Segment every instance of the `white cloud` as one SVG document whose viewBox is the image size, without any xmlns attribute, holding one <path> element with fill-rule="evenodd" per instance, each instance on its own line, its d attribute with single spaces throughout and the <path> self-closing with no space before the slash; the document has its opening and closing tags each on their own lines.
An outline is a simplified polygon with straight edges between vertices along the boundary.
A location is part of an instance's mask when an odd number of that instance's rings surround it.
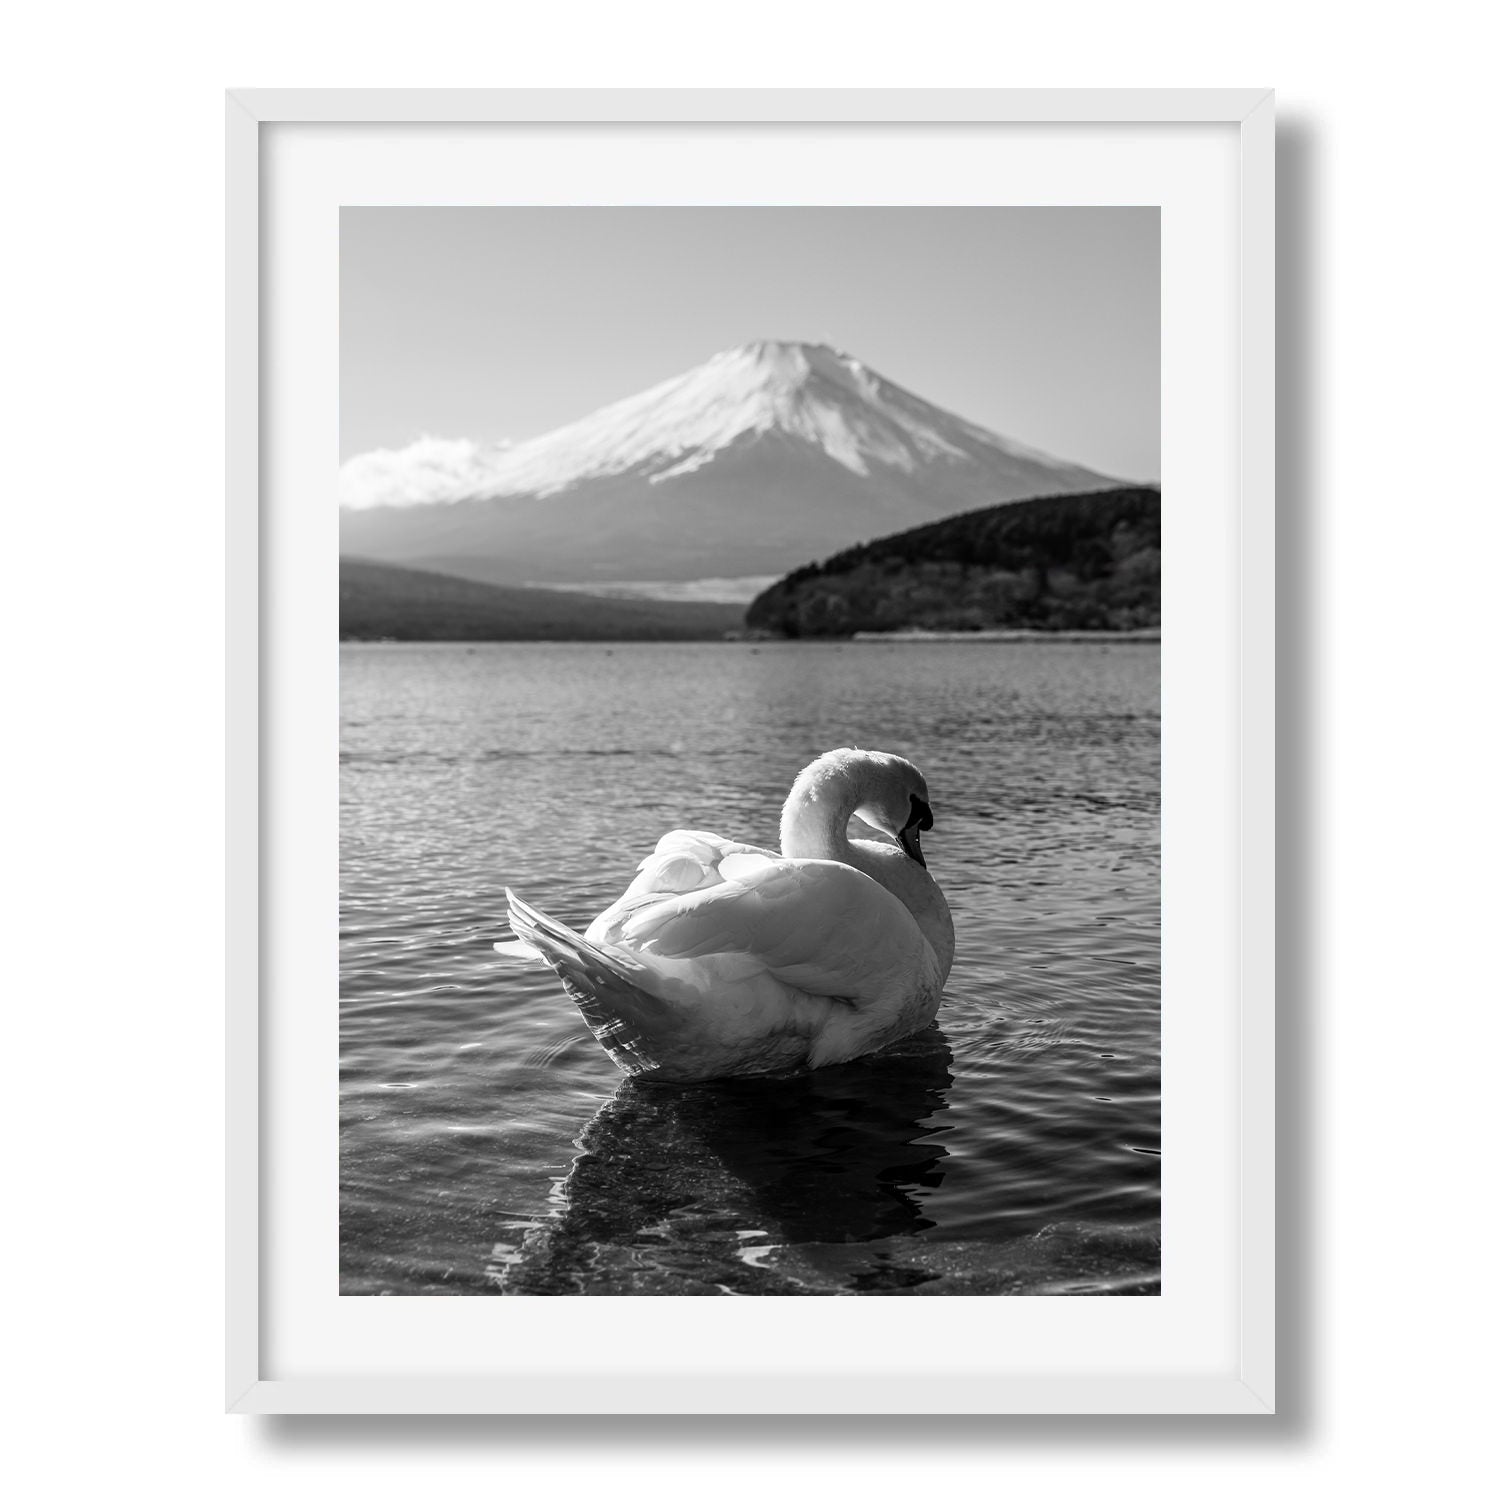
<svg viewBox="0 0 1500 1500">
<path fill-rule="evenodd" d="M 383 506 L 407 506 L 459 499 L 480 488 L 494 454 L 505 445 L 482 445 L 470 440 L 424 436 L 400 450 L 379 449 L 352 457 L 339 468 L 339 505 L 355 509 Z"/>
</svg>

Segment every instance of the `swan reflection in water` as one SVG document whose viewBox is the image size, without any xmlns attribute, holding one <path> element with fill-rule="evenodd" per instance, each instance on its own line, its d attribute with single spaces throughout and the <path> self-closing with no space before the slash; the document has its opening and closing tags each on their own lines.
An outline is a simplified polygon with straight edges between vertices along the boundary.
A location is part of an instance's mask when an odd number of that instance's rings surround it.
<svg viewBox="0 0 1500 1500">
<path fill-rule="evenodd" d="M 492 1287 L 509 1295 L 645 1294 L 798 1292 L 757 1259 L 773 1245 L 866 1243 L 931 1229 L 922 1199 L 943 1180 L 945 1126 L 937 1121 L 953 1081 L 951 1048 L 935 1026 L 870 1057 L 788 1078 L 744 1078 L 687 1086 L 653 1085 L 626 1079 L 583 1131 L 570 1173 L 554 1190 L 555 1212 L 546 1220 L 500 1230 L 487 1275 Z"/>
</svg>

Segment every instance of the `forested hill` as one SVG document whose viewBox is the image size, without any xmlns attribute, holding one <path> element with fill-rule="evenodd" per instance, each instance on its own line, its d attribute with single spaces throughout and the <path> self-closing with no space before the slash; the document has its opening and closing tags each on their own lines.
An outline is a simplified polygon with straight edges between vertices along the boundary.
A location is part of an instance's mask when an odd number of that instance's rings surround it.
<svg viewBox="0 0 1500 1500">
<path fill-rule="evenodd" d="M 745 621 L 750 628 L 793 637 L 845 636 L 861 631 L 1015 628 L 1042 630 L 1135 630 L 1160 625 L 1160 491 L 1155 487 L 1135 487 L 1041 498 L 986 507 L 878 539 L 792 572 L 752 601 Z"/>
</svg>

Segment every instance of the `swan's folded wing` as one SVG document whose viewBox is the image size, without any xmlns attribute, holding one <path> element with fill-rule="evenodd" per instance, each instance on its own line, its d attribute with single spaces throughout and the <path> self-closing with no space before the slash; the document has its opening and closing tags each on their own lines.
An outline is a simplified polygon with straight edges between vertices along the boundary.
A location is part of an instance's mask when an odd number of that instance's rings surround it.
<svg viewBox="0 0 1500 1500">
<path fill-rule="evenodd" d="M 719 884 L 723 878 L 720 867 L 724 859 L 743 854 L 755 854 L 771 857 L 763 850 L 697 830 L 674 830 L 660 838 L 654 852 L 639 863 L 636 876 L 625 894 L 630 897 L 659 893 L 682 894 Z"/>
<path fill-rule="evenodd" d="M 639 862 L 636 875 L 625 892 L 590 924 L 587 935 L 590 941 L 606 946 L 621 941 L 623 929 L 628 920 L 643 908 L 653 907 L 666 899 L 716 887 L 728 877 L 721 871 L 725 861 L 745 856 L 773 859 L 766 851 L 698 830 L 675 830 L 662 836 L 652 854 Z"/>
<path fill-rule="evenodd" d="M 720 863 L 727 879 L 710 888 L 657 902 L 631 915 L 621 929 L 621 940 L 644 957 L 699 958 L 715 954 L 742 954 L 752 956 L 779 980 L 807 992 L 856 1001 L 888 986 L 895 970 L 905 971 L 920 965 L 925 944 L 913 918 L 902 903 L 876 881 L 849 866 L 830 861 L 784 859 L 749 851 Z"/>
</svg>

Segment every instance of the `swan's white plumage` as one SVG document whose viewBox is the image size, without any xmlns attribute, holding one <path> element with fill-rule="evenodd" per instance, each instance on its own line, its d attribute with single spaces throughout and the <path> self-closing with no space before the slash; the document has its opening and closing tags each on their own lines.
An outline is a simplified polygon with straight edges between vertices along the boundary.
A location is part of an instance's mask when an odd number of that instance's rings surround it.
<svg viewBox="0 0 1500 1500">
<path fill-rule="evenodd" d="M 618 928 L 618 940 L 645 958 L 698 958 L 713 954 L 749 954 L 773 977 L 808 993 L 841 998 L 855 1004 L 870 1002 L 902 979 L 920 958 L 921 933 L 904 906 L 872 878 L 844 863 L 733 853 L 718 864 L 718 882 L 638 908 Z"/>
<path fill-rule="evenodd" d="M 495 945 L 515 958 L 537 954 L 556 971 L 599 1039 L 624 1070 L 678 1081 L 821 1066 L 865 1053 L 927 1025 L 936 1011 L 952 956 L 952 924 L 937 884 L 895 839 L 917 798 L 926 810 L 926 785 L 910 763 L 874 752 L 832 751 L 799 776 L 783 817 L 783 855 L 694 829 L 669 832 L 640 864 L 628 890 L 579 935 L 508 893 L 518 945 Z M 850 828 L 876 837 L 850 841 Z M 804 857 L 808 850 L 842 857 Z"/>
</svg>

